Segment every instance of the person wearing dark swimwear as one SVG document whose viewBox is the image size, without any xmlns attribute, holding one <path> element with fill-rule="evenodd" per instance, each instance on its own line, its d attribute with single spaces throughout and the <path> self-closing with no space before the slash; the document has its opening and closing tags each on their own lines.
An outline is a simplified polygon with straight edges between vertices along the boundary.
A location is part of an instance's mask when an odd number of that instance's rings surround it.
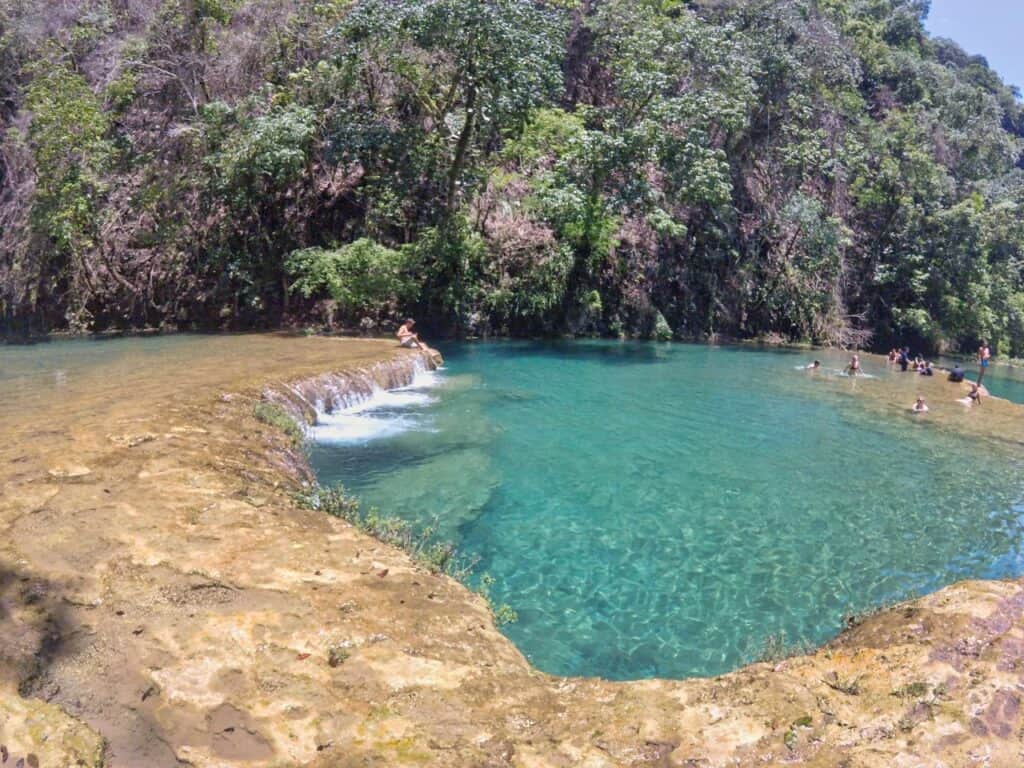
<svg viewBox="0 0 1024 768">
<path fill-rule="evenodd" d="M 862 372 L 860 364 L 859 355 L 854 354 L 845 370 L 849 373 L 850 376 L 854 376 L 862 375 Z"/>
<path fill-rule="evenodd" d="M 905 347 L 900 350 L 898 358 L 898 363 L 900 367 L 902 372 L 906 372 L 908 368 L 909 364 L 909 348 Z"/>
<path fill-rule="evenodd" d="M 980 388 L 977 383 L 971 383 L 971 388 L 967 396 L 958 400 L 962 404 L 970 406 L 980 406 L 982 402 L 982 397 Z"/>
<path fill-rule="evenodd" d="M 953 370 L 948 374 L 948 381 L 956 383 L 964 381 L 965 373 L 960 365 L 956 364 Z"/>
</svg>

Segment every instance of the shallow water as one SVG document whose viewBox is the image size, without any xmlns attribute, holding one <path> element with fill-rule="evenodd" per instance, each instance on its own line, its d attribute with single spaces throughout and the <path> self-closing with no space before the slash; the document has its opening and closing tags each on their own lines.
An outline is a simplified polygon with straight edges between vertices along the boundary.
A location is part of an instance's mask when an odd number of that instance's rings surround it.
<svg viewBox="0 0 1024 768">
<path fill-rule="evenodd" d="M 1017 367 L 1001 364 L 997 359 L 988 369 L 984 376 L 983 383 L 993 396 L 1004 398 L 1015 403 L 1024 404 L 1024 369 Z M 973 381 L 977 380 L 979 370 L 976 362 L 940 358 L 937 362 L 944 367 L 951 368 L 959 362 L 964 369 L 968 379 Z"/>
<path fill-rule="evenodd" d="M 1020 420 L 990 406 L 968 410 L 953 401 L 962 393 L 944 381 L 896 373 L 873 358 L 864 362 L 869 379 L 852 380 L 838 375 L 847 359 L 841 355 L 695 346 L 588 342 L 568 344 L 488 343 L 446 347 L 444 372 L 329 420 L 318 432 L 312 460 L 322 482 L 342 482 L 367 504 L 425 525 L 436 518 L 442 533 L 496 579 L 492 594 L 520 614 L 504 631 L 536 665 L 548 672 L 622 678 L 718 674 L 753 659 L 772 634 L 818 643 L 836 634 L 844 615 L 971 577 L 997 577 L 1024 572 L 1020 523 L 1024 507 L 1020 437 Z M 926 395 L 933 410 L 923 419 L 906 411 L 918 391 Z M 812 354 L 824 363 L 816 374 L 796 369 Z"/>
</svg>

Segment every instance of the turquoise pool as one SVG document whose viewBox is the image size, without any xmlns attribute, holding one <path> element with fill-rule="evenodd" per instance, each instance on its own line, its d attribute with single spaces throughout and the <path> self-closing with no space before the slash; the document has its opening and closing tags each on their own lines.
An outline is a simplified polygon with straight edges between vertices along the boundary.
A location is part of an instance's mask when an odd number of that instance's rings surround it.
<svg viewBox="0 0 1024 768">
<path fill-rule="evenodd" d="M 352 412 L 332 416 L 317 432 L 312 461 L 323 483 L 342 482 L 366 503 L 422 524 L 437 518 L 443 534 L 495 578 L 494 597 L 513 606 L 520 619 L 503 630 L 539 668 L 553 673 L 595 675 L 617 679 L 718 674 L 756 657 L 770 634 L 819 644 L 840 630 L 843 616 L 968 577 L 995 577 L 1023 572 L 1021 518 L 1024 508 L 1024 462 L 1019 444 L 961 435 L 984 411 L 969 412 L 935 389 L 931 424 L 889 403 L 911 401 L 920 382 L 869 360 L 865 370 L 875 378 L 854 381 L 840 376 L 844 355 L 614 342 L 539 344 L 508 342 L 448 346 L 446 368 L 409 389 L 382 396 Z M 796 369 L 813 356 L 824 362 L 818 374 Z"/>
</svg>

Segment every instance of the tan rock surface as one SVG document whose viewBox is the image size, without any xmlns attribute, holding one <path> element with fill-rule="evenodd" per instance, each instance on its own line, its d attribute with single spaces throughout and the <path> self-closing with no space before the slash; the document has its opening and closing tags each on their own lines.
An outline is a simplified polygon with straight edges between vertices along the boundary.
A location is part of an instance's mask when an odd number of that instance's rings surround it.
<svg viewBox="0 0 1024 768">
<path fill-rule="evenodd" d="M 458 584 L 418 569 L 404 554 L 368 538 L 340 521 L 296 506 L 290 497 L 307 476 L 304 463 L 283 437 L 251 417 L 253 403 L 269 387 L 281 403 L 298 410 L 296 391 L 399 381 L 416 353 L 398 352 L 390 342 L 246 336 L 209 340 L 182 359 L 170 353 L 145 362 L 127 361 L 67 386 L 58 403 L 36 397 L 32 410 L 8 408 L 0 428 L 0 740 L 19 759 L 33 748 L 40 765 L 96 765 L 100 737 L 106 739 L 105 764 L 113 766 L 762 766 L 1024 766 L 1021 701 L 1024 691 L 1024 586 L 1019 582 L 966 582 L 866 619 L 812 656 L 752 666 L 715 679 L 623 683 L 551 677 L 534 670 L 494 626 L 484 602 Z"/>
</svg>

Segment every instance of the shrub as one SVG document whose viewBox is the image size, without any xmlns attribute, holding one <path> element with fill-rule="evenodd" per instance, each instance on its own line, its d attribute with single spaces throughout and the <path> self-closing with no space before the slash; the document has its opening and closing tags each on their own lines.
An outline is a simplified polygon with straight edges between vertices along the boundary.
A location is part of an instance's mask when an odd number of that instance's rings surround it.
<svg viewBox="0 0 1024 768">
<path fill-rule="evenodd" d="M 281 431 L 293 445 L 300 445 L 304 438 L 304 433 L 298 424 L 279 406 L 273 403 L 265 402 L 258 402 L 253 409 L 253 416 L 259 421 Z"/>
<path fill-rule="evenodd" d="M 390 249 L 368 238 L 363 238 L 335 249 L 309 248 L 293 252 L 286 261 L 286 270 L 293 279 L 290 287 L 306 298 L 325 294 L 337 303 L 342 315 L 352 319 L 367 314 L 376 316 L 395 311 L 398 306 L 415 298 L 416 288 L 407 267 L 407 258 L 403 252 Z"/>
<path fill-rule="evenodd" d="M 659 311 L 656 315 L 654 323 L 653 334 L 654 338 L 659 341 L 670 341 L 673 337 L 673 332 L 663 314 Z"/>
</svg>

